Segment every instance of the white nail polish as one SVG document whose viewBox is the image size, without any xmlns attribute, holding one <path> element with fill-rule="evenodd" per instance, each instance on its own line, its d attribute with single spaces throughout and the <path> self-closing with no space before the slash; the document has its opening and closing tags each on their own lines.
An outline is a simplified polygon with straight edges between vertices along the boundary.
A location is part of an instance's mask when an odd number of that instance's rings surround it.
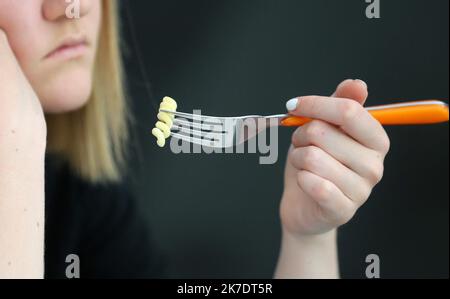
<svg viewBox="0 0 450 299">
<path fill-rule="evenodd" d="M 366 89 L 368 88 L 367 83 L 364 81 L 360 79 L 356 79 L 354 80 L 359 82 L 363 85 L 364 85 Z"/>
<path fill-rule="evenodd" d="M 287 100 L 286 107 L 288 111 L 292 111 L 296 109 L 297 107 L 298 102 L 298 98 L 294 98 L 292 99 L 288 101 Z"/>
</svg>

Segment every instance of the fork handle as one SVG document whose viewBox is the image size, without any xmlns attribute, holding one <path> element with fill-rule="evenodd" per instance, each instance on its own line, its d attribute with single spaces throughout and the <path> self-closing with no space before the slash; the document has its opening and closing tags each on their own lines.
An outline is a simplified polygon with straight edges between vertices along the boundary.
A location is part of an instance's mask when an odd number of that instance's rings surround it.
<svg viewBox="0 0 450 299">
<path fill-rule="evenodd" d="M 440 101 L 430 100 L 428 101 L 416 101 L 370 107 L 366 108 L 371 115 L 383 125 L 408 125 L 431 124 L 445 122 L 449 122 L 449 109 L 447 104 Z M 294 116 L 288 116 L 281 121 L 281 125 L 287 127 L 294 127 L 301 126 L 311 121 L 312 119 L 304 117 Z"/>
</svg>

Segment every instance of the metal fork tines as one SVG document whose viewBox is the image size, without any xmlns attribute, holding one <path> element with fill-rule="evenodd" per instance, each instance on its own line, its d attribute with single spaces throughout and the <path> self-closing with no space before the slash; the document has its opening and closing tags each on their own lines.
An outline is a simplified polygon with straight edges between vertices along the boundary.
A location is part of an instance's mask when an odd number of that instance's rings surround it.
<svg viewBox="0 0 450 299">
<path fill-rule="evenodd" d="M 223 117 L 209 116 L 192 113 L 177 112 L 161 109 L 160 111 L 174 115 L 171 137 L 181 140 L 206 147 L 217 148 L 229 148 L 240 144 L 257 135 L 262 131 L 272 126 L 278 126 L 281 119 L 285 118 L 286 114 L 269 116 L 253 115 L 234 117 Z"/>
</svg>

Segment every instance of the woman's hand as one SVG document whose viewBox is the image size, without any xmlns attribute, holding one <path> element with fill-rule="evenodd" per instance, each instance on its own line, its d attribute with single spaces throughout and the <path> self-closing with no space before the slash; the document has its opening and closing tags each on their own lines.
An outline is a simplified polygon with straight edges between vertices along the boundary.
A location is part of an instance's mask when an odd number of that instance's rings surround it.
<svg viewBox="0 0 450 299">
<path fill-rule="evenodd" d="M 42 107 L 37 96 L 23 73 L 21 68 L 10 46 L 5 32 L 0 27 L 0 129 L 0 144 L 4 147 L 7 142 L 18 135 L 29 141 L 35 141 L 45 148 L 46 130 L 46 126 Z"/>
<path fill-rule="evenodd" d="M 332 97 L 322 97 L 314 96 L 300 97 L 290 113 L 294 115 L 309 117 L 315 120 L 297 129 L 292 136 L 292 145 L 289 152 L 285 173 L 285 184 L 281 207 L 281 215 L 284 231 L 299 236 L 325 233 L 349 221 L 358 209 L 368 198 L 374 186 L 381 180 L 383 173 L 383 161 L 389 149 L 389 140 L 383 128 L 362 106 L 367 98 L 367 86 L 361 81 L 348 80 L 341 83 Z"/>
<path fill-rule="evenodd" d="M 46 136 L 46 128 L 43 111 L 38 98 L 23 73 L 9 44 L 6 34 L 0 28 L 0 253 L 0 278 L 43 278 L 44 236 L 44 167 Z"/>
<path fill-rule="evenodd" d="M 346 80 L 339 85 L 335 93 L 330 97 L 308 96 L 292 100 L 287 104 L 290 114 L 312 118 L 313 121 L 297 129 L 292 136 L 292 145 L 289 151 L 285 173 L 285 184 L 280 209 L 283 232 L 283 247 L 291 259 L 295 259 L 295 250 L 292 250 L 293 246 L 307 254 L 306 248 L 317 251 L 326 250 L 326 255 L 317 257 L 325 260 L 329 257 L 329 264 L 317 261 L 316 268 L 310 270 L 318 276 L 334 276 L 337 272 L 337 265 L 330 265 L 335 258 L 335 228 L 349 221 L 361 205 L 365 203 L 374 187 L 382 178 L 384 159 L 389 149 L 389 140 L 383 128 L 363 107 L 368 94 L 367 85 L 361 80 Z M 287 272 L 293 274 L 298 273 L 281 258 L 277 275 L 282 276 Z M 305 263 L 316 263 L 312 257 L 303 257 L 298 259 L 300 266 L 305 267 Z M 301 273 L 307 275 L 307 269 Z M 326 270 L 331 267 L 331 271 Z"/>
</svg>

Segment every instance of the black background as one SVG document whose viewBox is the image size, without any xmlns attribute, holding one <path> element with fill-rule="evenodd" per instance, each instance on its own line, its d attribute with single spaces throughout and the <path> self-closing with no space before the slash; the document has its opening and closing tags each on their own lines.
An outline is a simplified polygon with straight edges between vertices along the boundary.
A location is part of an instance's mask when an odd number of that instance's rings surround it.
<svg viewBox="0 0 450 299">
<path fill-rule="evenodd" d="M 273 165 L 259 165 L 256 154 L 226 155 L 188 154 L 173 155 L 169 148 L 159 149 L 150 131 L 155 121 L 155 107 L 163 96 L 169 95 L 178 100 L 180 110 L 202 109 L 203 113 L 212 115 L 283 114 L 286 100 L 298 95 L 317 94 L 330 95 L 338 83 L 345 78 L 359 78 L 368 82 L 370 94 L 367 104 L 371 105 L 418 99 L 448 99 L 448 0 L 381 0 L 381 19 L 367 19 L 365 15 L 366 4 L 364 0 L 335 1 L 331 0 L 168 0 L 152 1 L 122 1 L 122 9 L 129 92 L 134 112 L 133 146 L 130 156 L 131 182 L 144 205 L 156 242 L 167 258 L 167 277 L 186 278 L 271 278 L 279 250 L 280 233 L 278 211 L 285 158 L 292 129 L 280 129 L 279 161 Z M 366 256 L 374 252 L 381 257 L 381 277 L 449 277 L 449 196 L 448 123 L 430 126 L 388 127 L 392 148 L 385 164 L 385 177 L 351 222 L 340 229 L 339 246 L 342 277 L 364 278 Z M 135 56 L 138 51 L 142 53 L 142 62 Z M 134 31 L 137 43 L 131 38 Z M 139 64 L 147 75 L 143 76 Z"/>
</svg>

